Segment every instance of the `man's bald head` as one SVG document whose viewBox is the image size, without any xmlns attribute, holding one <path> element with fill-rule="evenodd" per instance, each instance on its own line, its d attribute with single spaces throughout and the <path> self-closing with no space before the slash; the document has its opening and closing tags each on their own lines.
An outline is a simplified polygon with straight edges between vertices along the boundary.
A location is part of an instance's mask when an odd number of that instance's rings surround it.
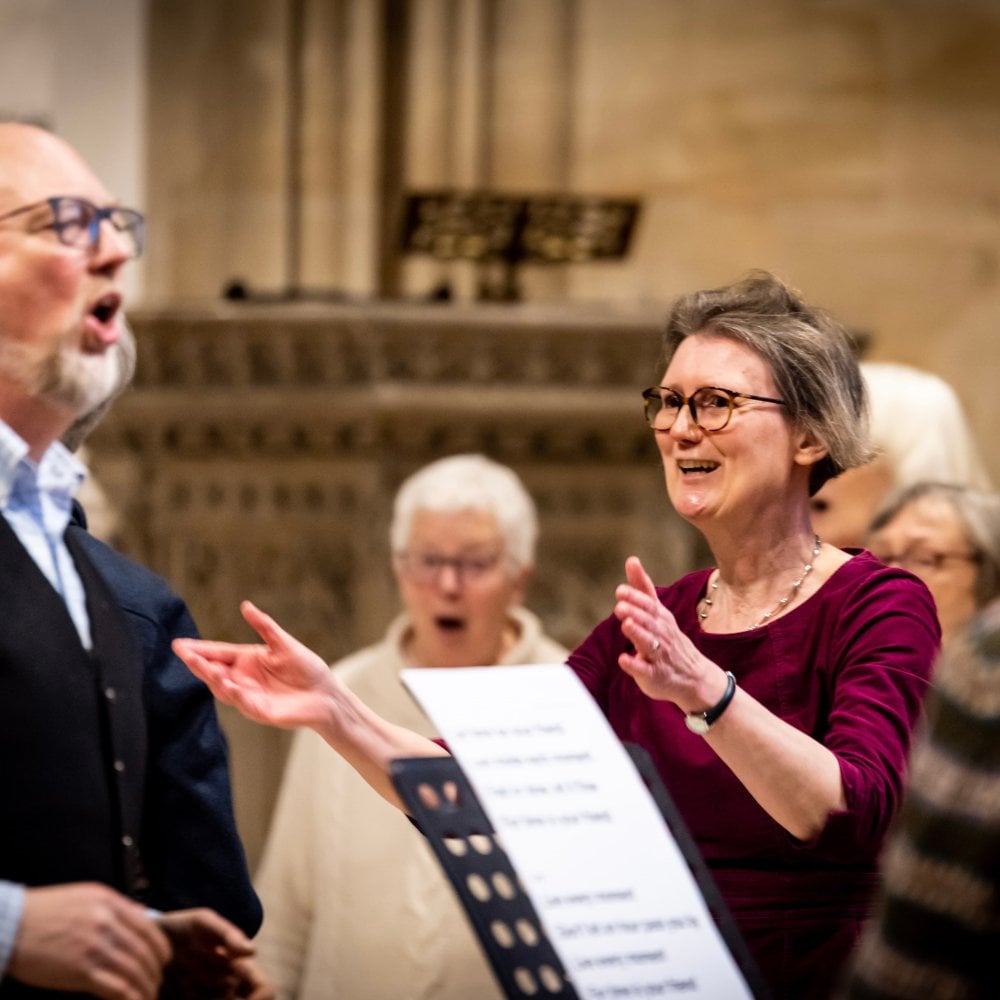
<svg viewBox="0 0 1000 1000">
<path fill-rule="evenodd" d="M 55 191 L 64 194 L 85 197 L 97 204 L 105 204 L 109 199 L 107 192 L 86 162 L 75 149 L 59 136 L 39 126 L 20 122 L 0 122 L 0 214 L 22 205 L 47 198 Z"/>
</svg>

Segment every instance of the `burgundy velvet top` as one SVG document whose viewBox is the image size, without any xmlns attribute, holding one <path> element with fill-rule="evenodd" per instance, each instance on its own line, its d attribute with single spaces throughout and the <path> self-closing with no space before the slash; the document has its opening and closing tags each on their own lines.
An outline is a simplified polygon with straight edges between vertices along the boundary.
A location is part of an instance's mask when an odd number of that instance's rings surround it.
<svg viewBox="0 0 1000 1000">
<path fill-rule="evenodd" d="M 754 630 L 722 635 L 702 631 L 696 611 L 711 570 L 700 570 L 657 593 L 701 653 L 736 676 L 738 685 L 782 719 L 826 745 L 839 759 L 847 803 L 846 811 L 832 814 L 820 836 L 808 844 L 795 839 L 765 813 L 702 736 L 689 732 L 676 705 L 647 698 L 617 664 L 618 654 L 631 646 L 613 615 L 600 624 L 570 656 L 569 662 L 603 710 L 619 738 L 646 748 L 701 850 L 750 947 L 777 996 L 825 997 L 865 918 L 876 876 L 878 849 L 900 802 L 911 731 L 917 718 L 941 638 L 933 601 L 924 584 L 904 571 L 887 567 L 863 551 L 839 568 L 817 593 L 776 621 Z"/>
</svg>

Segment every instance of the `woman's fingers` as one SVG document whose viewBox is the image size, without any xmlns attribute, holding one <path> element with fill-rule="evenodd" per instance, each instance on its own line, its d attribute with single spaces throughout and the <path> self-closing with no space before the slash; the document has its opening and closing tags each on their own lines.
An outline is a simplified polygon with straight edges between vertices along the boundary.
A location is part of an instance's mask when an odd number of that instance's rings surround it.
<svg viewBox="0 0 1000 1000">
<path fill-rule="evenodd" d="M 643 650 L 655 652 L 654 646 L 658 647 L 671 635 L 672 617 L 657 601 L 651 601 L 644 595 L 638 593 L 632 588 L 626 585 L 621 585 L 616 594 L 617 602 L 614 608 L 614 615 L 621 621 L 623 631 L 629 639 L 642 645 Z"/>
<path fill-rule="evenodd" d="M 200 640 L 175 639 L 172 644 L 173 650 L 193 674 L 204 682 L 216 698 L 223 703 L 235 705 L 240 692 L 232 680 L 230 674 L 231 665 L 228 659 L 219 660 L 201 655 L 200 648 Z"/>
<path fill-rule="evenodd" d="M 625 566 L 627 579 L 630 585 L 654 600 L 657 600 L 655 585 L 643 567 L 641 561 L 638 557 L 632 556 L 626 560 Z"/>
<path fill-rule="evenodd" d="M 285 630 L 269 615 L 257 608 L 252 602 L 245 600 L 240 605 L 241 612 L 248 623 L 258 634 L 271 652 L 275 653 L 312 656 L 312 652 L 290 633 Z"/>
<path fill-rule="evenodd" d="M 642 691 L 648 694 L 651 693 L 653 681 L 656 675 L 656 668 L 644 657 L 632 653 L 624 652 L 618 656 L 618 664 L 622 671 L 633 679 Z"/>
<path fill-rule="evenodd" d="M 622 618 L 622 632 L 632 643 L 636 651 L 636 655 L 643 657 L 648 663 L 654 663 L 663 645 L 661 640 L 652 628 L 649 623 L 631 616 Z"/>
<path fill-rule="evenodd" d="M 622 621 L 626 615 L 640 616 L 644 614 L 652 621 L 661 610 L 661 606 L 654 583 L 644 569 L 638 557 L 632 556 L 626 562 L 625 567 L 628 582 L 620 585 L 616 590 L 616 597 L 619 603 L 614 612 Z"/>
<path fill-rule="evenodd" d="M 286 644 L 291 637 L 281 628 L 273 618 L 258 608 L 250 600 L 243 600 L 240 605 L 241 613 L 247 622 L 270 647 L 281 644 Z"/>
<path fill-rule="evenodd" d="M 636 651 L 635 655 L 643 660 L 646 665 L 661 666 L 661 650 L 666 650 L 665 656 L 669 659 L 675 644 L 677 625 L 669 610 L 663 607 L 657 595 L 655 585 L 638 557 L 632 556 L 626 560 L 625 568 L 628 582 L 619 586 L 616 591 L 617 602 L 614 611 L 615 616 L 621 621 L 623 634 L 631 641 Z M 633 662 L 627 669 L 631 674 L 643 665 Z"/>
<path fill-rule="evenodd" d="M 211 686 L 217 681 L 219 673 L 218 667 L 199 653 L 194 645 L 195 640 L 183 639 L 178 638 L 173 640 L 171 645 L 174 652 L 196 676 Z"/>
<path fill-rule="evenodd" d="M 177 638 L 173 640 L 172 647 L 175 653 L 187 662 L 189 657 L 196 658 L 202 663 L 226 665 L 230 665 L 234 663 L 242 652 L 248 649 L 247 645 L 218 642 L 205 639 L 183 638 Z"/>
</svg>

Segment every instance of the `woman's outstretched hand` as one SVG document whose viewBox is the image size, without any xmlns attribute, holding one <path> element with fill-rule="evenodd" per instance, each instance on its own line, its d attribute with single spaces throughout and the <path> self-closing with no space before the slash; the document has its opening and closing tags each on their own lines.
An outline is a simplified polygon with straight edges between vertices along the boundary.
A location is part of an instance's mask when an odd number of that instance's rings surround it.
<svg viewBox="0 0 1000 1000">
<path fill-rule="evenodd" d="M 263 644 L 231 644 L 198 639 L 175 639 L 171 648 L 190 670 L 205 682 L 220 702 L 231 705 L 253 721 L 286 728 L 305 726 L 313 727 L 324 719 L 328 712 L 328 696 L 332 684 L 330 671 L 323 659 L 280 627 L 275 621 L 248 601 L 241 603 L 241 612 L 248 623 L 261 637 Z"/>
<path fill-rule="evenodd" d="M 723 670 L 706 659 L 680 629 L 670 611 L 660 603 L 655 586 L 638 558 L 633 556 L 626 561 L 627 582 L 617 587 L 614 613 L 622 623 L 622 632 L 632 643 L 635 651 L 619 654 L 619 666 L 634 679 L 641 690 L 652 699 L 673 701 L 685 711 L 697 710 L 715 704 L 725 687 L 726 681 Z"/>
</svg>

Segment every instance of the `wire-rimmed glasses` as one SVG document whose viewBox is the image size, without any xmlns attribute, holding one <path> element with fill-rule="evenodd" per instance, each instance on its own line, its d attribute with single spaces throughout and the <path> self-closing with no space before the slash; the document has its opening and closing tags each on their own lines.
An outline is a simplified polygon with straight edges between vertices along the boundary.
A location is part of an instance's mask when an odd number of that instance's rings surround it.
<svg viewBox="0 0 1000 1000">
<path fill-rule="evenodd" d="M 738 400 L 753 400 L 781 405 L 788 405 L 784 400 L 741 392 L 720 387 L 708 386 L 698 388 L 688 397 L 675 390 L 660 386 L 648 388 L 642 392 L 646 420 L 649 425 L 659 430 L 670 430 L 683 406 L 687 406 L 692 420 L 701 430 L 709 433 L 719 431 L 727 426 L 735 409 L 739 406 Z M 666 414 L 657 423 L 661 413 Z"/>
<path fill-rule="evenodd" d="M 899 553 L 886 552 L 873 544 L 871 548 L 872 554 L 886 565 L 901 568 L 920 576 L 925 573 L 940 573 L 949 562 L 979 563 L 981 555 L 975 551 L 961 552 L 949 552 L 933 551 L 920 547 L 909 548 Z"/>
<path fill-rule="evenodd" d="M 90 251 L 97 247 L 100 238 L 101 222 L 108 220 L 126 245 L 130 259 L 138 258 L 142 254 L 145 222 L 144 215 L 136 210 L 120 206 L 98 207 L 88 200 L 73 196 L 56 196 L 17 208 L 0 216 L 0 222 L 35 211 L 40 213 L 39 223 L 34 227 L 34 231 L 51 228 L 63 245 Z M 47 208 L 48 214 L 41 214 Z"/>
<path fill-rule="evenodd" d="M 395 554 L 397 563 L 404 574 L 415 583 L 424 586 L 436 584 L 445 568 L 452 568 L 460 582 L 472 585 L 482 582 L 497 568 L 502 558 L 502 552 L 488 555 L 449 557 L 434 552 L 420 551 L 402 551 Z"/>
</svg>

